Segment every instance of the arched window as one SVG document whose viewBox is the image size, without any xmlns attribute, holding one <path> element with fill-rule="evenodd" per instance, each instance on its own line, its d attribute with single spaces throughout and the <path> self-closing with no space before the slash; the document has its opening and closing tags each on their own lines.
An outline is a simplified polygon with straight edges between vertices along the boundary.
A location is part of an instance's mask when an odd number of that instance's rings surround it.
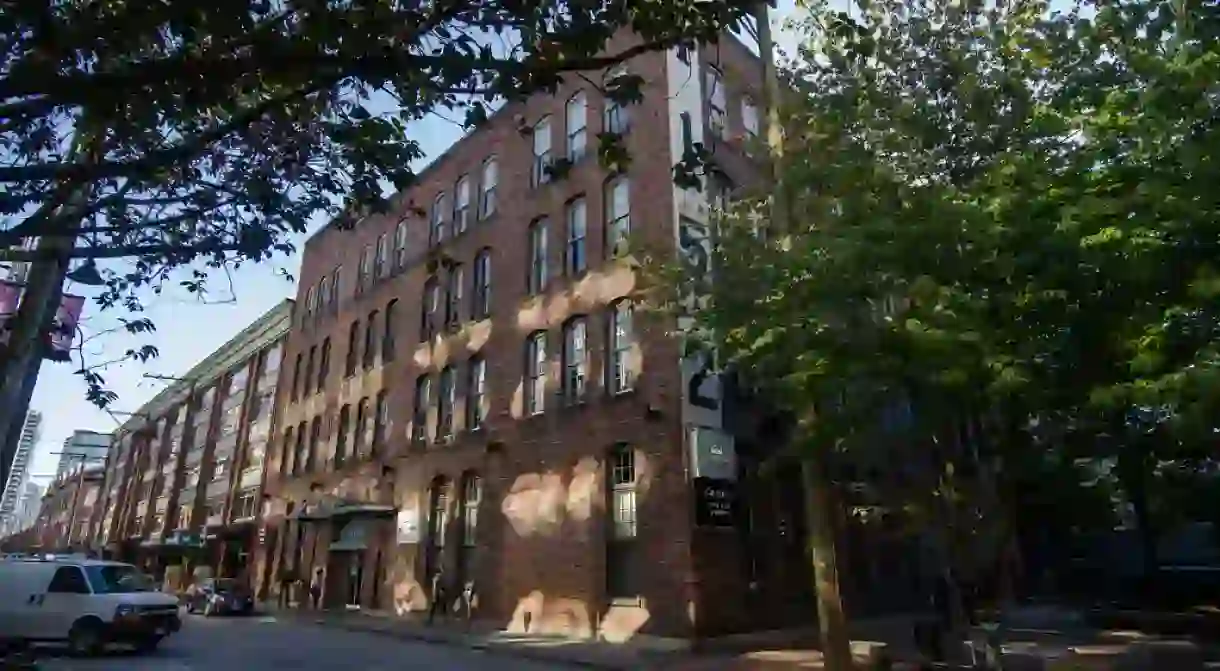
<svg viewBox="0 0 1220 671">
<path fill-rule="evenodd" d="M 388 363 L 394 361 L 396 353 L 395 326 L 397 299 L 391 299 L 385 307 L 384 316 L 384 325 L 381 349 L 383 362 Z"/>
<path fill-rule="evenodd" d="M 563 340 L 562 361 L 563 373 L 561 389 L 565 404 L 574 404 L 582 402 L 585 398 L 589 359 L 588 354 L 587 323 L 583 315 L 568 319 L 563 328 Z"/>
<path fill-rule="evenodd" d="M 439 306 L 439 284 L 437 279 L 434 275 L 425 282 L 423 293 L 423 300 L 421 304 L 420 321 L 420 339 L 425 342 L 431 341 L 437 330 L 437 321 Z"/>
<path fill-rule="evenodd" d="M 472 276 L 472 302 L 471 315 L 473 319 L 484 319 L 491 315 L 491 250 L 487 247 L 478 252 L 474 260 Z"/>
<path fill-rule="evenodd" d="M 587 142 L 588 106 L 587 95 L 582 91 L 573 95 L 567 102 L 565 108 L 565 116 L 567 136 L 567 156 L 570 161 L 575 162 L 581 159 L 585 154 Z"/>
<path fill-rule="evenodd" d="M 421 375 L 416 381 L 413 405 L 412 430 L 412 442 L 423 443 L 427 440 L 428 413 L 431 402 L 431 378 L 426 375 Z"/>
<path fill-rule="evenodd" d="M 373 367 L 376 357 L 378 340 L 377 331 L 378 311 L 374 310 L 369 314 L 365 329 L 363 359 L 363 368 L 367 370 Z"/>
<path fill-rule="evenodd" d="M 354 375 L 358 360 L 360 340 L 360 324 L 359 320 L 354 320 L 349 327 L 348 348 L 345 363 L 345 376 L 350 377 Z"/>
<path fill-rule="evenodd" d="M 587 248 L 587 210 L 586 201 L 582 196 L 569 202 L 566 207 L 566 220 L 567 238 L 565 248 L 565 271 L 570 278 L 582 275 L 588 269 Z"/>
<path fill-rule="evenodd" d="M 538 186 L 550 181 L 550 168 L 552 160 L 552 137 L 551 118 L 547 116 L 539 120 L 534 126 L 531 133 L 532 139 L 533 159 L 531 169 L 531 186 Z"/>
<path fill-rule="evenodd" d="M 530 335 L 526 342 L 523 383 L 524 401 L 524 415 L 529 416 L 539 414 L 545 411 L 545 397 L 547 382 L 547 358 L 546 333 L 541 331 Z"/>
<path fill-rule="evenodd" d="M 339 415 L 339 424 L 337 429 L 335 451 L 335 463 L 336 467 L 341 467 L 348 456 L 347 452 L 349 437 L 351 430 L 351 406 L 345 404 L 341 409 Z"/>
<path fill-rule="evenodd" d="M 496 197 L 498 182 L 498 163 L 496 157 L 492 156 L 486 159 L 482 165 L 481 174 L 479 209 L 480 219 L 487 219 L 495 214 L 497 207 Z"/>
<path fill-rule="evenodd" d="M 460 568 L 461 579 L 468 580 L 474 578 L 478 544 L 478 518 L 482 500 L 482 480 L 477 473 L 469 471 L 462 475 L 461 486 L 460 512 L 461 524 L 461 545 Z"/>
<path fill-rule="evenodd" d="M 541 218 L 531 223 L 528 230 L 527 252 L 528 256 L 527 277 L 527 294 L 536 295 L 544 291 L 549 278 L 548 255 L 548 223 L 545 218 Z"/>
<path fill-rule="evenodd" d="M 622 299 L 610 305 L 607 334 L 606 387 L 612 395 L 632 390 L 634 382 L 633 350 L 635 345 L 635 336 L 633 328 L 632 307 L 628 300 Z"/>
<path fill-rule="evenodd" d="M 316 388 L 318 393 L 323 392 L 328 375 L 330 365 L 331 351 L 331 340 L 327 336 L 322 344 L 316 379 Z"/>
<path fill-rule="evenodd" d="M 431 214 L 430 229 L 430 244 L 435 245 L 441 243 L 447 236 L 447 232 L 449 213 L 448 197 L 446 193 L 442 193 L 437 195 L 434 201 Z"/>
<path fill-rule="evenodd" d="M 280 450 L 280 457 L 279 472 L 281 476 L 286 476 L 291 472 L 292 456 L 292 452 L 294 448 L 295 434 L 295 427 L 289 426 L 284 433 Z"/>
<path fill-rule="evenodd" d="M 440 571 L 443 561 L 443 555 L 448 529 L 450 497 L 450 482 L 445 476 L 437 476 L 433 480 L 429 490 L 429 509 L 426 544 L 426 571 L 430 587 L 431 577 Z"/>
</svg>

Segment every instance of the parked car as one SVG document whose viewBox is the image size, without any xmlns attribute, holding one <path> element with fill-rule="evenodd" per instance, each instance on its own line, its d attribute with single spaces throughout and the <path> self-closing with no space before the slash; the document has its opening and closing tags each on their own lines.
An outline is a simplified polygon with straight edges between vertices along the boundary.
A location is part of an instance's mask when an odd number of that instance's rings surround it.
<svg viewBox="0 0 1220 671">
<path fill-rule="evenodd" d="M 205 616 L 228 614 L 248 615 L 254 611 L 254 598 L 245 585 L 236 580 L 221 578 L 207 579 L 188 588 L 186 598 L 186 609 L 188 613 L 201 613 Z"/>
<path fill-rule="evenodd" d="M 165 637 L 179 630 L 181 624 L 176 598 L 158 591 L 144 573 L 129 564 L 71 557 L 17 559 L 0 562 L 0 648 L 18 648 L 33 643 L 66 641 L 72 653 L 87 654 L 99 653 L 109 643 L 132 645 L 143 651 L 153 651 Z"/>
</svg>

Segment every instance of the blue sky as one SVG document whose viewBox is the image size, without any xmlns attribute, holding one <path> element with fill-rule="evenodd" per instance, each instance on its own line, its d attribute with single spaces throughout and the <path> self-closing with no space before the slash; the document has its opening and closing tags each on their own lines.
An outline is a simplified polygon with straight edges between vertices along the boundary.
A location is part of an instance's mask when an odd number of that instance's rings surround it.
<svg viewBox="0 0 1220 671">
<path fill-rule="evenodd" d="M 167 382 L 149 379 L 144 375 L 180 376 L 262 314 L 286 298 L 295 297 L 296 287 L 279 273 L 284 269 L 295 276 L 301 257 L 297 256 L 277 258 L 274 263 L 246 266 L 233 273 L 231 283 L 225 276 L 212 275 L 207 303 L 180 292 L 147 298 L 145 315 L 159 327 L 156 333 L 134 337 L 110 331 L 118 326 L 116 318 L 125 314 L 114 311 L 99 312 L 95 303 L 87 302 L 81 325 L 86 340 L 81 348 L 88 366 L 118 359 L 131 347 L 146 343 L 157 345 L 161 356 L 147 363 L 126 362 L 107 366 L 99 371 L 119 398 L 111 407 L 120 421 L 163 388 Z M 118 425 L 114 419 L 85 401 L 83 381 L 74 372 L 80 364 L 44 362 L 31 407 L 44 413 L 43 425 L 30 476 L 43 483 L 53 474 L 64 440 L 77 428 L 105 432 L 113 431 Z M 421 166 L 442 153 L 460 137 L 461 129 L 449 119 L 429 118 L 417 123 L 414 135 L 426 154 Z M 772 20 L 776 24 L 794 11 L 794 0 L 781 0 Z M 67 285 L 66 291 L 90 296 L 89 288 Z M 776 38 L 781 49 L 792 41 L 779 33 Z M 299 251 L 306 236 L 295 241 Z"/>
</svg>

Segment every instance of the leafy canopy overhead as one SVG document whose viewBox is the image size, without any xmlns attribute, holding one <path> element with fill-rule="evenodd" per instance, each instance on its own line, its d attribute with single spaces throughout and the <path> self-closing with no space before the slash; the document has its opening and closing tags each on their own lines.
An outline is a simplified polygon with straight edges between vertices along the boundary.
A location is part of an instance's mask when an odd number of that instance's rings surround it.
<svg viewBox="0 0 1220 671">
<path fill-rule="evenodd" d="M 74 258 L 125 258 L 131 261 L 105 270 L 108 286 L 99 298 L 103 307 L 118 305 L 138 312 L 143 289 L 159 290 L 176 268 L 197 267 L 185 287 L 203 292 L 208 267 L 216 269 L 293 251 L 288 237 L 304 231 L 311 217 L 355 216 L 387 205 L 385 185 L 401 190 L 413 181 L 412 162 L 422 156 L 409 124 L 441 109 L 464 112 L 468 125 L 478 124 L 497 101 L 553 90 L 569 72 L 604 70 L 639 53 L 713 38 L 742 21 L 750 6 L 742 0 L 489 0 L 477 3 L 448 0 L 253 0 L 237 3 L 66 0 L 54 3 L 6 2 L 0 18 L 0 249 L 52 234 L 75 238 Z M 629 100 L 638 95 L 638 81 L 625 76 L 606 93 Z M 0 253 L 8 261 L 37 259 L 34 251 L 13 249 Z M 607 42 L 625 30 L 634 31 L 635 40 Z"/>
<path fill-rule="evenodd" d="M 866 436 L 886 404 L 906 396 L 934 429 L 952 416 L 1003 409 L 1017 426 L 1037 420 L 1041 433 L 1097 433 L 1147 415 L 1178 437 L 1165 446 L 1211 441 L 1220 387 L 1219 315 L 1220 184 L 1220 11 L 1211 3 L 1148 0 L 1098 1 L 1069 12 L 1055 13 L 1049 3 L 925 3 L 912 0 L 873 0 L 844 11 L 830 3 L 814 5 L 799 28 L 804 37 L 798 57 L 786 68 L 793 99 L 783 113 L 787 142 L 781 171 L 790 227 L 786 234 L 754 237 L 754 221 L 768 213 L 764 200 L 749 200 L 720 226 L 712 278 L 682 273 L 676 285 L 709 296 L 691 314 L 702 332 L 782 405 L 797 410 L 820 404 L 816 427 L 830 446 L 850 436 Z"/>
</svg>

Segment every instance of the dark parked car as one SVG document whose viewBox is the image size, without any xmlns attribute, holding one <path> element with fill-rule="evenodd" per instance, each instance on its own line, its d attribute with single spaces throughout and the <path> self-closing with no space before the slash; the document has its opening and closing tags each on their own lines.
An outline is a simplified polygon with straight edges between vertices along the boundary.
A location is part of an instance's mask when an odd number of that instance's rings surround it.
<svg viewBox="0 0 1220 671">
<path fill-rule="evenodd" d="M 248 615 L 254 611 L 254 602 L 252 594 L 244 585 L 234 579 L 220 579 L 208 579 L 192 587 L 188 592 L 186 599 L 186 608 L 188 613 L 201 613 L 205 616 L 224 614 Z"/>
</svg>

